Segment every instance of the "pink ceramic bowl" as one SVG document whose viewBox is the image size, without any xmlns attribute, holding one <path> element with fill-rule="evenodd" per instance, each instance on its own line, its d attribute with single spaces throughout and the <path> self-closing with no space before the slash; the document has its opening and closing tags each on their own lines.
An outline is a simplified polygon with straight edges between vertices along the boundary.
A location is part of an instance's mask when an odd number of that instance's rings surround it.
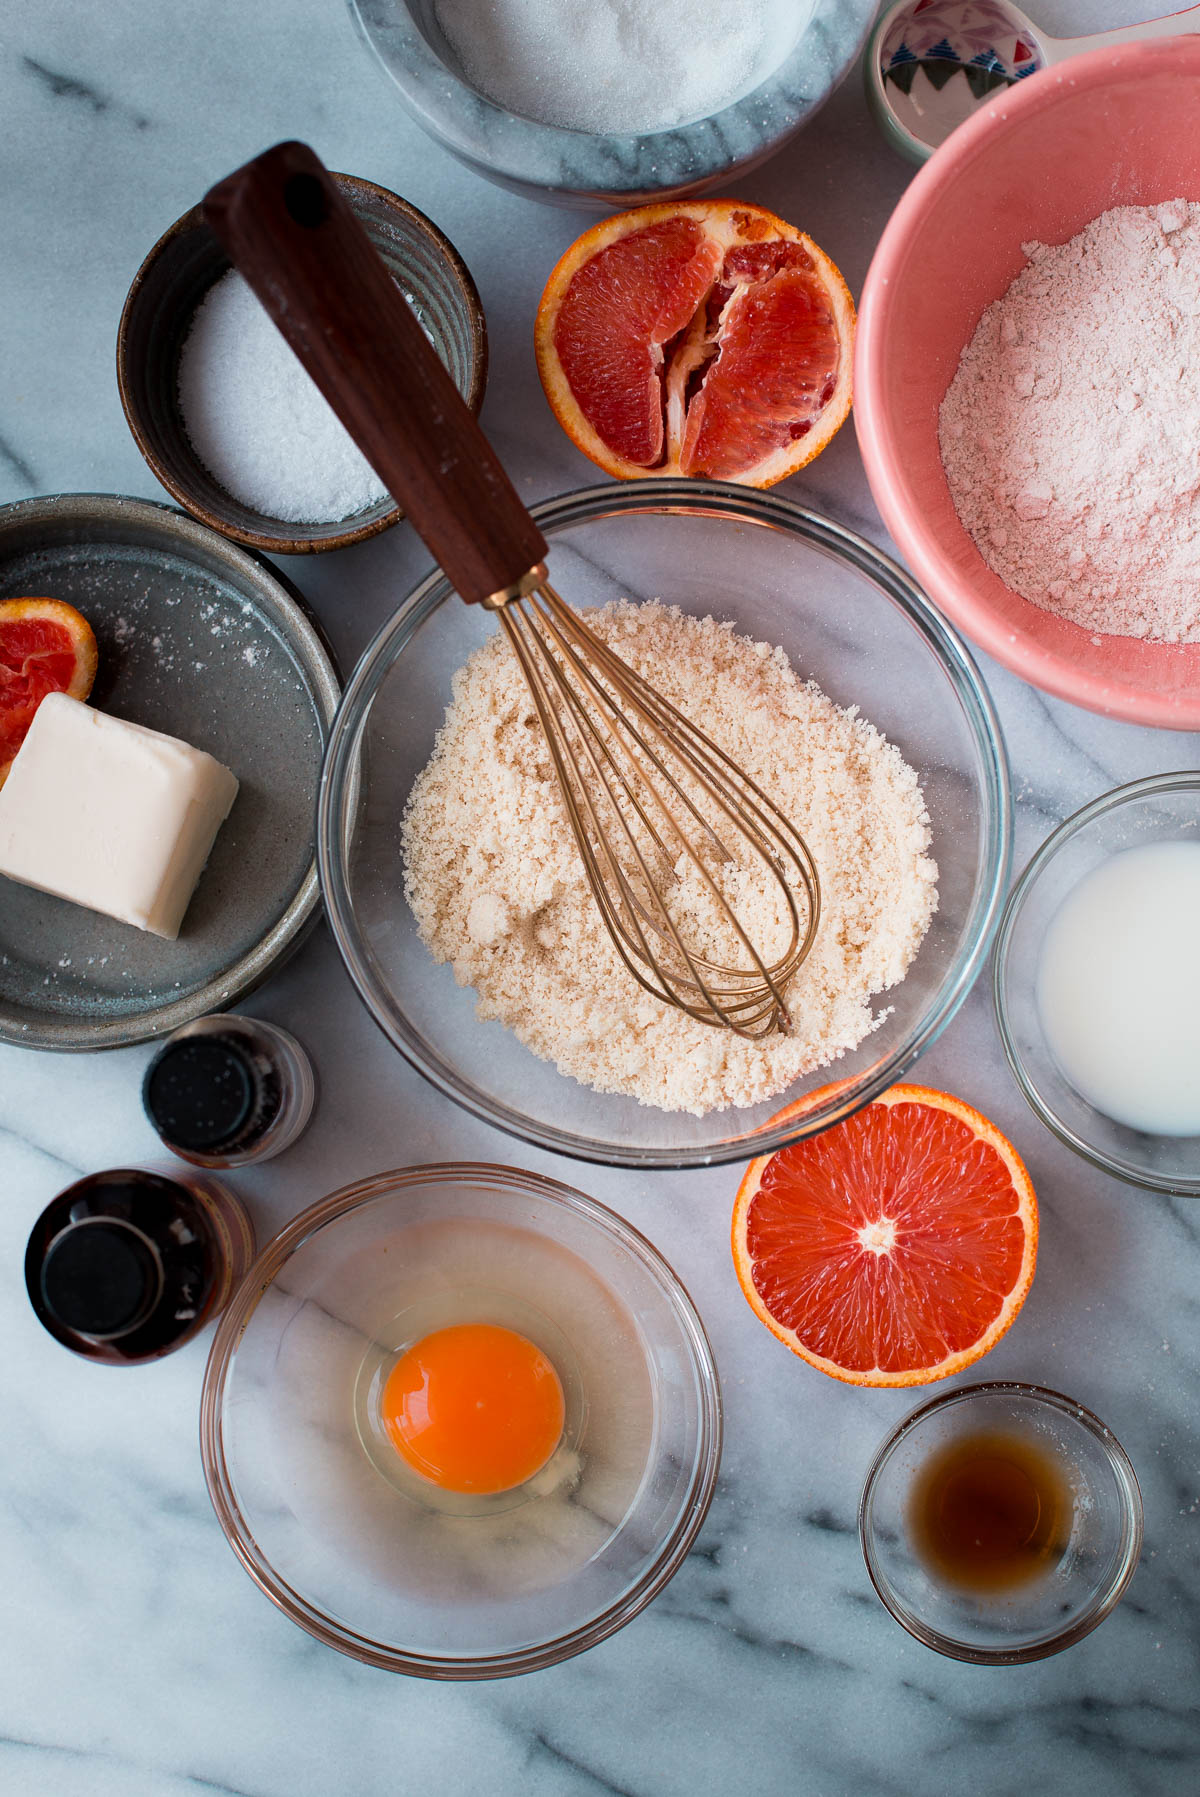
<svg viewBox="0 0 1200 1797">
<path fill-rule="evenodd" d="M 855 419 L 868 479 L 879 511 L 910 566 L 939 607 L 979 646 L 1031 684 L 1079 705 L 1128 721 L 1182 729 L 1200 729 L 1200 645 L 1172 646 L 1092 634 L 1017 597 L 987 566 L 956 515 L 941 462 L 937 434 L 938 408 L 981 314 L 1024 266 L 1023 242 L 1064 242 L 1109 207 L 1200 196 L 1200 35 L 1095 51 L 1038 74 L 1000 95 L 959 128 L 914 178 L 883 234 L 864 287 L 856 349 Z"/>
</svg>

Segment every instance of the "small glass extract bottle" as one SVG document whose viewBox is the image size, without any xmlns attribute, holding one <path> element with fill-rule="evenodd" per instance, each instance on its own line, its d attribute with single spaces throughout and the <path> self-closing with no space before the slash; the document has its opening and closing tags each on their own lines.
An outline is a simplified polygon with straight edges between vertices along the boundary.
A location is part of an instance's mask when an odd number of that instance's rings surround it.
<svg viewBox="0 0 1200 1797">
<path fill-rule="evenodd" d="M 224 1168 L 265 1160 L 293 1144 L 307 1125 L 315 1103 L 316 1081 L 307 1053 L 291 1035 L 274 1025 L 239 1015 L 203 1017 L 173 1033 L 148 1066 L 143 1083 L 143 1103 L 148 1118 L 165 1145 L 180 1158 L 204 1168 Z"/>
<path fill-rule="evenodd" d="M 38 1319 L 61 1344 L 86 1357 L 117 1364 L 133 1364 L 158 1358 L 185 1344 L 221 1312 L 256 1252 L 253 1227 L 240 1201 L 217 1180 L 189 1173 L 177 1178 L 152 1170 L 121 1169 L 88 1175 L 56 1197 L 38 1219 L 27 1245 L 25 1270 L 28 1293 Z"/>
</svg>

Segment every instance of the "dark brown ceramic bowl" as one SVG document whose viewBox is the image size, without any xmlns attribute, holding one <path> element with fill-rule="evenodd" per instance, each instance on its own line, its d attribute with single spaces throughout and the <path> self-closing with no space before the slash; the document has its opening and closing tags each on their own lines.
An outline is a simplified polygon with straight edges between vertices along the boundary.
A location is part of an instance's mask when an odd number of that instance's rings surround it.
<svg viewBox="0 0 1200 1797">
<path fill-rule="evenodd" d="M 198 304 L 231 264 L 196 207 L 174 223 L 149 253 L 133 281 L 121 316 L 117 346 L 117 374 L 122 404 L 135 441 L 158 480 L 181 506 L 202 522 L 239 544 L 278 554 L 321 552 L 361 541 L 395 524 L 404 515 L 391 498 L 335 523 L 280 521 L 249 507 L 228 494 L 200 461 L 186 434 L 178 400 L 178 368 L 182 348 Z M 333 177 L 403 290 L 413 296 L 433 341 L 472 412 L 479 412 L 487 373 L 487 340 L 483 309 L 470 271 L 447 238 L 415 207 L 388 190 L 358 178 L 336 173 Z"/>
</svg>

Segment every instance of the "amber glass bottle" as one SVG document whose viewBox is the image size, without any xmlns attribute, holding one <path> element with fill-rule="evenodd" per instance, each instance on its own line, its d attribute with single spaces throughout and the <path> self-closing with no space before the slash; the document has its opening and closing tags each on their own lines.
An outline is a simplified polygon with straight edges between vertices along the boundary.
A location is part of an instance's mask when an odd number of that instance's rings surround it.
<svg viewBox="0 0 1200 1797">
<path fill-rule="evenodd" d="M 132 1364 L 158 1358 L 185 1344 L 222 1310 L 254 1257 L 254 1229 L 240 1201 L 215 1179 L 181 1170 L 179 1177 L 145 1169 L 119 1169 L 86 1176 L 54 1199 L 38 1220 L 28 1242 L 25 1266 L 27 1289 L 38 1319 L 61 1344 L 86 1357 L 118 1364 Z"/>
</svg>

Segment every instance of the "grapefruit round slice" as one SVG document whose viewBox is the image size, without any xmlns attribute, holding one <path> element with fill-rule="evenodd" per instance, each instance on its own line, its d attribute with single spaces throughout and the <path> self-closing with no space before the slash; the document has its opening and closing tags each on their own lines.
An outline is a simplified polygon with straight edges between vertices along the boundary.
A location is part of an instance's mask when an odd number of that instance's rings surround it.
<svg viewBox="0 0 1200 1797">
<path fill-rule="evenodd" d="M 983 1115 L 950 1094 L 901 1084 L 838 1125 L 748 1165 L 732 1216 L 732 1254 L 743 1293 L 762 1322 L 807 1363 L 838 1379 L 866 1386 L 905 1386 L 930 1383 L 961 1372 L 997 1344 L 1021 1308 L 1034 1274 L 1038 1229 L 1036 1199 L 1025 1166 L 1009 1141 Z M 803 1101 L 780 1114 L 785 1118 L 808 1107 Z"/>
<path fill-rule="evenodd" d="M 71 604 L 51 598 L 16 598 L 0 601 L 0 786 L 4 781 L 42 699 L 50 692 L 62 692 L 81 701 L 90 694 L 97 668 L 97 644 L 91 626 Z"/>
<path fill-rule="evenodd" d="M 539 374 L 555 417 L 580 449 L 609 473 L 625 478 L 665 475 L 706 476 L 766 488 L 797 471 L 825 448 L 850 409 L 855 310 L 838 269 L 810 238 L 770 212 L 740 201 L 702 200 L 653 204 L 609 218 L 590 229 L 561 257 L 544 290 L 534 327 Z"/>
</svg>

